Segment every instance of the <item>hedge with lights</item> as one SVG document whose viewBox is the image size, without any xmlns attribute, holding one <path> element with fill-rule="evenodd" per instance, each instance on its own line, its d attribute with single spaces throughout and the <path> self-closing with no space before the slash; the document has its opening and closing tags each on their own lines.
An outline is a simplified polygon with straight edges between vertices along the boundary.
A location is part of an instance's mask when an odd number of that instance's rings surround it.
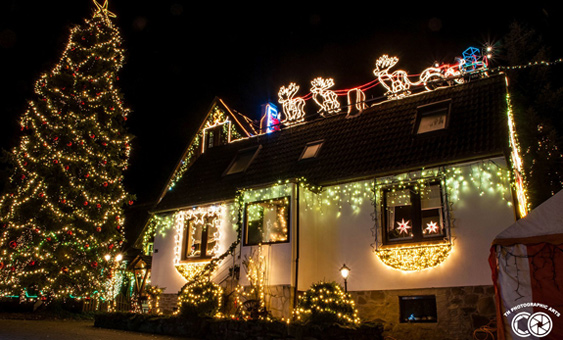
<svg viewBox="0 0 563 340">
<path fill-rule="evenodd" d="M 112 270 L 116 265 L 103 259 L 106 254 L 114 259 L 124 240 L 124 206 L 132 203 L 132 197 L 126 193 L 122 181 L 129 157 L 131 139 L 124 126 L 129 110 L 124 107 L 122 95 L 117 85 L 119 71 L 124 62 L 124 52 L 119 32 L 109 18 L 115 16 L 107 10 L 107 2 L 102 6 L 94 2 L 98 8 L 91 18 L 71 30 L 68 42 L 60 60 L 52 70 L 42 75 L 35 85 L 35 93 L 20 121 L 22 135 L 10 158 L 14 168 L 6 194 L 0 197 L 0 295 L 25 298 L 88 297 L 104 292 L 104 283 L 113 276 Z M 34 291 L 33 296 L 23 293 Z"/>
</svg>

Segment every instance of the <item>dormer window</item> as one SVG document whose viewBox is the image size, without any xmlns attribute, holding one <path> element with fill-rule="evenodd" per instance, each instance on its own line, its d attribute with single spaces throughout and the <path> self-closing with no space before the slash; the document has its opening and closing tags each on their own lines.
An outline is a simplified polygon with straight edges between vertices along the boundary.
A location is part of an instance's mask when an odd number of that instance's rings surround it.
<svg viewBox="0 0 563 340">
<path fill-rule="evenodd" d="M 304 148 L 300 156 L 299 160 L 302 160 L 309 159 L 317 157 L 324 142 L 325 141 L 320 141 L 312 142 L 307 144 Z"/>
<path fill-rule="evenodd" d="M 451 107 L 451 100 L 447 100 L 417 107 L 417 112 L 416 129 L 415 127 L 416 134 L 423 134 L 435 131 L 446 129 L 448 125 Z"/>
</svg>

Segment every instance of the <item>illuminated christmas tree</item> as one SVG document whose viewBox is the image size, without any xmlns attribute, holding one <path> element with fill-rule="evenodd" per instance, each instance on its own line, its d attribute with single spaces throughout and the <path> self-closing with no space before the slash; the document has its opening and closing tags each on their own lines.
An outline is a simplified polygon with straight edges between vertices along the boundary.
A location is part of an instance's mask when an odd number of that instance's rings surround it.
<svg viewBox="0 0 563 340">
<path fill-rule="evenodd" d="M 124 220 L 123 207 L 131 200 L 122 183 L 123 172 L 127 167 L 131 138 L 126 132 L 124 124 L 129 110 L 123 106 L 122 96 L 116 84 L 118 70 L 122 67 L 124 55 L 119 32 L 113 25 L 110 18 L 115 16 L 107 8 L 107 1 L 102 5 L 94 1 L 97 8 L 91 19 L 72 29 L 69 40 L 58 64 L 49 72 L 42 75 L 35 85 L 35 95 L 21 119 L 22 136 L 19 144 L 11 153 L 14 169 L 7 192 L 0 198 L 0 295 L 16 295 L 46 299 L 68 296 L 84 297 L 103 290 L 104 284 L 112 276 L 120 246 L 124 240 L 123 224 Z"/>
</svg>

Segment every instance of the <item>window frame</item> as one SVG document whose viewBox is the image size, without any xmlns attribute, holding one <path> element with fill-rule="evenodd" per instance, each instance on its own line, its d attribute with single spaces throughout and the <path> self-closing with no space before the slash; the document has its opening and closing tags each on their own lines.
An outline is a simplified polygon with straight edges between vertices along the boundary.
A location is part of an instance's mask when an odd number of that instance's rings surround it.
<svg viewBox="0 0 563 340">
<path fill-rule="evenodd" d="M 223 176 L 235 175 L 236 174 L 244 173 L 252 163 L 257 156 L 262 147 L 261 145 L 257 145 L 259 146 L 254 146 L 238 150 L 235 156 L 226 169 L 223 174 Z M 234 172 L 230 172 L 243 154 L 247 153 L 254 152 L 250 158 L 246 163 L 240 170 Z"/>
<path fill-rule="evenodd" d="M 191 246 L 193 243 L 191 235 L 192 225 L 193 221 L 197 220 L 197 218 L 191 218 L 186 221 L 184 226 L 183 235 L 181 257 L 181 261 L 186 262 L 191 262 L 206 261 L 211 259 L 215 254 L 208 255 L 207 253 L 209 250 L 209 229 L 208 225 L 212 225 L 216 222 L 217 216 L 208 217 L 210 216 L 205 216 L 206 221 L 202 225 L 201 230 L 199 255 L 189 256 L 188 253 L 188 246 Z"/>
<path fill-rule="evenodd" d="M 324 142 L 324 140 L 317 140 L 319 141 L 310 142 L 305 145 L 300 155 L 299 160 L 299 161 L 303 161 L 307 160 L 314 159 L 318 156 L 323 146 Z M 304 156 L 309 148 L 311 147 L 318 146 L 317 148 L 313 155 L 308 157 L 304 158 Z"/>
<path fill-rule="evenodd" d="M 417 136 L 424 136 L 431 135 L 442 132 L 447 130 L 449 126 L 451 114 L 452 100 L 448 99 L 423 105 L 417 107 L 417 110 L 415 122 L 413 129 L 413 134 Z M 445 114 L 442 115 L 446 117 L 445 118 L 445 123 L 443 127 L 437 128 L 430 130 L 419 132 L 420 128 L 423 118 L 433 116 L 433 115 L 442 116 L 441 114 L 435 114 L 444 111 L 445 111 Z"/>
<path fill-rule="evenodd" d="M 392 184 L 381 188 L 380 196 L 381 198 L 380 207 L 382 243 L 383 246 L 410 245 L 437 243 L 441 243 L 450 238 L 450 234 L 449 229 L 450 225 L 449 216 L 446 203 L 447 201 L 444 195 L 444 187 L 442 181 L 438 178 L 430 178 L 424 181 L 426 186 L 438 185 L 440 200 L 440 215 L 442 222 L 442 232 L 434 236 L 425 236 L 424 234 L 422 201 L 420 197 L 420 193 L 411 189 L 417 185 L 421 184 L 417 182 L 410 182 L 400 185 L 396 184 Z M 388 205 L 386 192 L 399 188 L 402 190 L 406 189 L 410 191 L 410 203 L 412 207 L 411 218 L 411 231 L 413 236 L 409 238 L 390 239 L 389 234 L 389 227 Z"/>
<path fill-rule="evenodd" d="M 282 244 L 290 242 L 291 228 L 291 196 L 282 196 L 276 197 L 270 199 L 266 199 L 258 201 L 254 201 L 245 203 L 244 208 L 244 225 L 242 241 L 243 241 L 243 246 L 256 246 L 261 245 Z M 259 242 L 257 243 L 249 243 L 248 238 L 249 227 L 248 222 L 249 222 L 248 215 L 248 206 L 252 204 L 257 204 L 265 202 L 273 201 L 274 200 L 287 200 L 287 222 L 286 220 L 287 228 L 287 235 L 286 240 L 282 241 Z"/>
</svg>

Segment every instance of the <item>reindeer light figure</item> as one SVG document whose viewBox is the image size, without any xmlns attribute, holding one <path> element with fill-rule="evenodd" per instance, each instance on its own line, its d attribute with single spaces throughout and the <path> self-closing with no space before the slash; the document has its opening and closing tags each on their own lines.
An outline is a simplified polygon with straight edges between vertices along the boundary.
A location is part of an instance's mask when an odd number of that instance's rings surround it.
<svg viewBox="0 0 563 340">
<path fill-rule="evenodd" d="M 310 91 L 312 92 L 314 101 L 320 106 L 319 113 L 324 117 L 326 112 L 327 113 L 331 114 L 340 112 L 340 104 L 337 99 L 337 94 L 333 91 L 328 89 L 334 85 L 334 80 L 331 78 L 325 79 L 321 77 L 317 77 L 311 81 L 311 87 Z"/>
<path fill-rule="evenodd" d="M 290 83 L 288 87 L 282 86 L 278 93 L 279 103 L 282 104 L 282 108 L 284 113 L 284 118 L 281 123 L 291 124 L 303 121 L 305 116 L 304 108 L 305 104 L 305 99 L 298 97 L 294 98 L 295 94 L 299 91 L 299 86 L 294 83 Z"/>
<path fill-rule="evenodd" d="M 408 74 L 404 71 L 401 70 L 395 71 L 391 74 L 388 73 L 390 69 L 397 64 L 399 58 L 395 57 L 388 57 L 388 55 L 382 55 L 376 62 L 376 68 L 373 72 L 380 82 L 388 91 L 384 94 L 390 99 L 399 99 L 410 95 L 410 90 L 411 83 L 408 78 Z"/>
</svg>

